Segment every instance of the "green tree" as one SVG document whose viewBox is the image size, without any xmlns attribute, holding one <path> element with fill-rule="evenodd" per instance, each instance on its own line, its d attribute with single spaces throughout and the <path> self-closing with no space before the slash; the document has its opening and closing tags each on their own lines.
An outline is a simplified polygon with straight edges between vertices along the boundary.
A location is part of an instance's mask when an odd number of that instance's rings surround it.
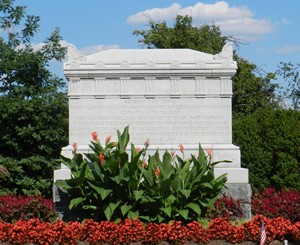
<svg viewBox="0 0 300 245">
<path fill-rule="evenodd" d="M 299 75 L 300 69 L 300 64 L 294 64 L 290 62 L 289 63 L 285 62 L 281 62 L 277 71 L 277 74 L 281 77 L 286 81 L 287 81 L 287 87 L 283 92 L 283 96 L 286 98 L 291 100 L 293 108 L 295 109 L 299 109 L 300 107 L 300 79 Z"/>
<path fill-rule="evenodd" d="M 26 6 L 14 6 L 14 0 L 0 0 L 0 26 L 1 30 L 0 45 L 0 122 L 1 126 L 0 137 L 0 155 L 3 162 L 15 161 L 19 162 L 18 167 L 28 176 L 33 174 L 27 171 L 34 171 L 34 167 L 27 167 L 33 163 L 38 164 L 42 161 L 50 161 L 53 169 L 54 165 L 53 159 L 59 157 L 61 147 L 67 144 L 68 112 L 67 95 L 63 92 L 65 87 L 64 81 L 53 74 L 49 70 L 49 65 L 52 60 L 61 61 L 65 55 L 66 49 L 60 46 L 61 37 L 59 33 L 59 29 L 54 30 L 52 34 L 46 39 L 42 48 L 35 50 L 31 43 L 31 39 L 38 32 L 40 17 L 26 14 Z M 36 178 L 44 177 L 49 183 L 47 188 L 50 189 L 52 172 L 49 171 L 41 176 L 36 176 Z M 26 161 L 25 158 L 29 159 L 36 156 L 36 160 Z M 19 186 L 17 192 L 22 192 L 22 186 Z M 10 173 L 9 166 L 5 166 Z"/>
<path fill-rule="evenodd" d="M 251 114 L 260 108 L 279 108 L 279 101 L 278 97 L 275 92 L 278 87 L 278 85 L 271 82 L 275 77 L 275 73 L 270 73 L 264 74 L 256 65 L 241 57 L 234 55 L 234 59 L 237 61 L 238 67 L 236 74 L 232 77 L 233 83 L 233 89 L 232 106 L 233 112 L 235 116 L 243 115 L 247 115 Z M 258 73 L 263 73 L 259 76 Z"/>
<path fill-rule="evenodd" d="M 300 141 L 300 112 L 296 110 L 272 110 L 268 108 L 258 110 L 250 115 L 236 118 L 233 122 L 233 132 L 234 144 L 239 145 L 242 153 L 242 166 L 248 168 L 250 173 L 250 182 L 254 188 L 260 191 L 267 187 L 271 186 L 278 189 L 287 188 L 293 188 L 300 191 Z"/>
<path fill-rule="evenodd" d="M 134 35 L 143 37 L 138 41 L 148 48 L 187 48 L 211 54 L 216 54 L 220 52 L 227 41 L 237 42 L 234 38 L 223 36 L 218 26 L 210 25 L 194 26 L 192 18 L 191 16 L 177 16 L 173 27 L 168 27 L 166 22 L 158 23 L 150 21 L 150 29 L 146 30 L 135 30 Z M 269 73 L 264 76 L 258 76 L 256 72 L 258 70 L 256 66 L 245 59 L 241 58 L 234 54 L 234 59 L 237 61 L 238 69 L 236 74 L 233 78 L 233 112 L 239 114 L 249 114 L 260 108 L 267 107 L 277 107 L 277 102 L 275 92 L 277 85 L 271 83 L 271 81 L 274 77 L 274 74 Z"/>
<path fill-rule="evenodd" d="M 139 42 L 147 46 L 147 48 L 188 48 L 212 54 L 220 53 L 228 38 L 221 35 L 221 31 L 217 26 L 213 25 L 204 25 L 200 27 L 196 27 L 192 25 L 192 17 L 188 16 L 182 16 L 178 15 L 176 19 L 173 27 L 168 27 L 166 22 L 156 23 L 150 20 L 150 30 L 135 30 L 133 35 L 142 36 Z"/>
</svg>

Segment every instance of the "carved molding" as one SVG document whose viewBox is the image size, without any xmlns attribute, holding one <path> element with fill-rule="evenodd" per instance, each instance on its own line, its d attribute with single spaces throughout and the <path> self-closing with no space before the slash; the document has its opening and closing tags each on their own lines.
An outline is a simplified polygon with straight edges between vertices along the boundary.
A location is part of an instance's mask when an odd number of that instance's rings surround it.
<svg viewBox="0 0 300 245">
<path fill-rule="evenodd" d="M 173 98 L 180 98 L 179 85 L 179 79 L 181 78 L 171 78 L 170 81 L 170 97 Z"/>
</svg>

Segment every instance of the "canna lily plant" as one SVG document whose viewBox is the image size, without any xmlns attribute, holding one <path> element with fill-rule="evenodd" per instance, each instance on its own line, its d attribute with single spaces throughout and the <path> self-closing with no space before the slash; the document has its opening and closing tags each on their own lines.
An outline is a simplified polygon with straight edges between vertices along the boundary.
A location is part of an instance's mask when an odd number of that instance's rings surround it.
<svg viewBox="0 0 300 245">
<path fill-rule="evenodd" d="M 110 135 L 105 141 L 104 146 L 100 143 L 97 133 L 93 131 L 90 147 L 92 151 L 83 155 L 78 153 L 74 147 L 72 159 L 61 156 L 61 161 L 71 169 L 71 179 L 65 180 L 58 180 L 54 185 L 67 191 L 70 198 L 69 209 L 79 209 L 85 212 L 85 218 L 92 218 L 96 220 L 111 220 L 115 221 L 127 218 L 137 218 L 149 222 L 167 222 L 173 220 L 187 221 L 192 220 L 197 220 L 204 216 L 208 208 L 213 206 L 214 202 L 217 200 L 226 181 L 226 174 L 215 178 L 214 174 L 214 167 L 218 162 L 212 163 L 210 155 L 206 155 L 199 144 L 198 156 L 191 155 L 190 159 L 185 160 L 171 152 L 166 151 L 161 158 L 158 151 L 146 160 L 146 152 L 149 145 L 148 141 L 144 143 L 144 148 L 140 149 L 131 144 L 130 154 L 126 151 L 130 138 L 128 125 L 122 133 L 117 130 L 118 142 L 111 142 Z M 183 145 L 180 150 L 184 151 Z"/>
</svg>

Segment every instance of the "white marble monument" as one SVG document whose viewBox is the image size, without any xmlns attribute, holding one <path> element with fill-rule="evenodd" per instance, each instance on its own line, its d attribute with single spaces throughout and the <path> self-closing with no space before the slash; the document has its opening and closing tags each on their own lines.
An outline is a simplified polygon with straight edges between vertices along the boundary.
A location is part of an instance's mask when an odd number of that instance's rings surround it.
<svg viewBox="0 0 300 245">
<path fill-rule="evenodd" d="M 135 145 L 142 145 L 149 138 L 150 144 L 148 153 L 152 154 L 158 149 L 162 151 L 173 149 L 179 153 L 179 145 L 183 143 L 186 157 L 191 153 L 196 154 L 200 143 L 204 149 L 212 149 L 212 161 L 231 160 L 231 163 L 222 163 L 216 166 L 215 171 L 217 176 L 224 173 L 228 174 L 228 185 L 243 186 L 250 190 L 248 182 L 248 169 L 241 168 L 239 147 L 232 144 L 232 76 L 236 73 L 237 66 L 233 58 L 233 49 L 231 44 L 226 44 L 220 54 L 212 55 L 188 49 L 119 49 L 107 50 L 86 56 L 80 55 L 74 46 L 68 47 L 68 59 L 64 65 L 64 73 L 68 80 L 69 112 L 69 145 L 63 149 L 62 154 L 71 157 L 73 148 L 72 144 L 76 142 L 79 146 L 78 151 L 86 152 L 91 139 L 91 132 L 97 131 L 102 142 L 109 135 L 116 138 L 116 129 L 122 130 L 129 124 L 131 140 Z M 71 173 L 63 165 L 61 169 L 54 172 L 54 180 L 69 178 Z"/>
</svg>

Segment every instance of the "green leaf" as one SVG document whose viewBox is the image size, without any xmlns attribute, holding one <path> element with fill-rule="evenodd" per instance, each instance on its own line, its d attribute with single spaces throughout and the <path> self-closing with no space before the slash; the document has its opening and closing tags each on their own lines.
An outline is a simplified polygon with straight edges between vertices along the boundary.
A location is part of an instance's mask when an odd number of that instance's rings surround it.
<svg viewBox="0 0 300 245">
<path fill-rule="evenodd" d="M 72 209 L 75 207 L 76 207 L 80 204 L 86 200 L 86 198 L 84 197 L 78 197 L 73 199 L 72 199 L 69 205 L 69 208 Z"/>
<path fill-rule="evenodd" d="M 179 192 L 183 194 L 186 199 L 188 199 L 191 193 L 191 190 L 179 190 Z"/>
<path fill-rule="evenodd" d="M 161 173 L 162 178 L 166 181 L 167 180 L 173 175 L 175 170 L 174 167 L 171 162 L 171 158 L 170 154 L 166 151 L 164 154 L 163 158 L 163 162 L 159 165 Z"/>
<path fill-rule="evenodd" d="M 201 146 L 201 144 L 199 144 L 198 159 L 198 161 L 200 165 L 205 164 L 207 164 L 207 160 L 204 152 Z"/>
<path fill-rule="evenodd" d="M 198 204 L 194 203 L 190 203 L 185 206 L 185 207 L 189 208 L 199 215 L 201 214 L 201 210 Z"/>
<path fill-rule="evenodd" d="M 90 210 L 97 210 L 97 207 L 93 205 L 85 205 L 84 204 L 83 209 Z"/>
<path fill-rule="evenodd" d="M 163 223 L 161 222 L 165 221 L 165 218 L 160 215 L 157 215 L 155 219 L 153 220 L 158 220 L 158 223 Z"/>
<path fill-rule="evenodd" d="M 186 221 L 188 218 L 189 210 L 188 209 L 184 209 L 182 210 L 177 210 L 177 211 Z"/>
<path fill-rule="evenodd" d="M 129 219 L 138 219 L 139 217 L 139 212 L 138 211 L 132 212 L 134 211 L 129 211 L 128 216 Z"/>
<path fill-rule="evenodd" d="M 116 202 L 118 203 L 109 203 L 109 206 L 104 210 L 104 214 L 105 214 L 107 220 L 110 221 L 111 218 L 114 212 L 119 205 L 121 201 Z"/>
<path fill-rule="evenodd" d="M 127 182 L 129 181 L 129 176 L 125 177 L 120 174 L 121 175 L 113 176 L 115 177 L 111 177 L 109 178 L 115 182 L 115 183 L 119 185 L 122 181 Z"/>
<path fill-rule="evenodd" d="M 111 193 L 112 193 L 113 190 L 109 189 L 106 189 L 102 187 L 99 187 L 88 181 L 88 183 L 93 189 L 94 190 L 100 195 L 102 201 L 105 200 L 106 197 Z"/>
<path fill-rule="evenodd" d="M 168 196 L 167 199 L 167 204 L 170 206 L 177 200 L 175 196 L 172 194 Z"/>
<path fill-rule="evenodd" d="M 207 182 L 205 183 L 201 183 L 200 186 L 202 187 L 206 187 L 210 189 L 213 189 L 212 185 L 210 185 L 212 184 Z"/>
<path fill-rule="evenodd" d="M 230 163 L 233 161 L 227 160 L 223 160 L 221 161 L 217 161 L 209 164 L 212 166 L 214 166 L 220 163 Z"/>
<path fill-rule="evenodd" d="M 131 205 L 129 205 L 125 204 L 121 206 L 121 211 L 123 216 L 125 216 L 129 211 L 130 210 L 131 210 L 133 206 Z"/>
<path fill-rule="evenodd" d="M 171 218 L 172 212 L 172 208 L 169 206 L 170 207 L 160 208 L 161 212 L 162 210 L 165 214 L 169 215 L 167 216 Z"/>
<path fill-rule="evenodd" d="M 142 190 L 134 190 L 133 192 L 135 200 L 136 201 L 137 201 L 142 198 L 142 197 L 144 193 L 144 191 Z"/>
<path fill-rule="evenodd" d="M 73 186 L 71 186 L 64 180 L 58 180 L 53 184 L 56 186 L 63 189 L 68 190 L 69 188 L 73 188 Z"/>
<path fill-rule="evenodd" d="M 142 220 L 147 221 L 145 222 L 150 223 L 151 222 L 151 218 L 148 216 L 139 216 L 139 219 Z"/>
<path fill-rule="evenodd" d="M 119 130 L 117 131 L 118 137 L 118 147 L 121 152 L 124 152 L 126 149 L 126 147 L 129 141 L 130 137 L 128 132 L 129 130 L 129 126 L 126 126 L 124 130 L 122 134 L 121 134 Z"/>
</svg>

